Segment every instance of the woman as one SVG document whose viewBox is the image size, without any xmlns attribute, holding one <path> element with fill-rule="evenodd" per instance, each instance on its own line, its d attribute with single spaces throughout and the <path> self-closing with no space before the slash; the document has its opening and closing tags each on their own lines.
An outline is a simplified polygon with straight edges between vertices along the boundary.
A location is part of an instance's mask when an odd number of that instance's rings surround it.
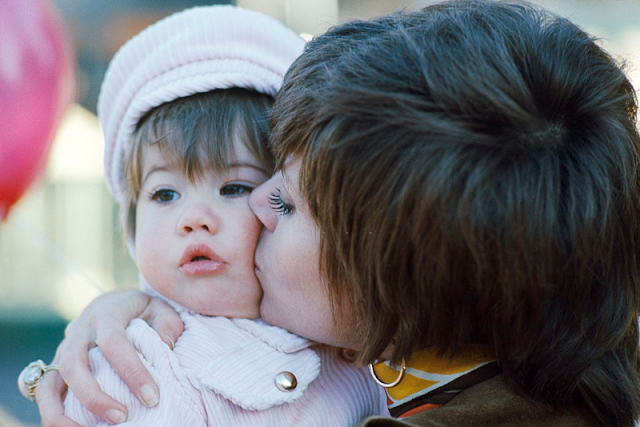
<svg viewBox="0 0 640 427">
<path fill-rule="evenodd" d="M 525 3 L 470 1 L 440 3 L 414 13 L 403 13 L 341 25 L 313 40 L 288 73 L 273 112 L 273 146 L 279 172 L 251 195 L 251 207 L 265 226 L 256 253 L 256 273 L 265 291 L 260 312 L 266 321 L 313 340 L 358 350 L 360 363 L 388 360 L 371 370 L 388 387 L 393 414 L 405 420 L 369 419 L 361 425 L 505 425 L 632 425 L 640 412 L 640 382 L 638 373 L 639 253 L 640 190 L 637 185 L 640 150 L 634 90 L 616 62 L 575 25 Z M 150 306 L 144 296 L 126 294 L 128 307 L 118 307 L 122 293 L 99 301 L 68 328 L 68 336 L 57 355 L 62 376 L 98 415 L 117 405 L 96 390 L 84 368 L 86 347 L 96 343 L 109 352 L 130 352 L 121 328 L 140 313 L 171 342 L 181 329 L 164 307 Z M 37 388 L 44 425 L 68 425 L 59 416 L 60 375 L 48 374 Z M 135 391 L 153 380 L 132 357 L 112 355 L 111 361 Z M 462 375 L 432 384 L 452 367 Z"/>
</svg>

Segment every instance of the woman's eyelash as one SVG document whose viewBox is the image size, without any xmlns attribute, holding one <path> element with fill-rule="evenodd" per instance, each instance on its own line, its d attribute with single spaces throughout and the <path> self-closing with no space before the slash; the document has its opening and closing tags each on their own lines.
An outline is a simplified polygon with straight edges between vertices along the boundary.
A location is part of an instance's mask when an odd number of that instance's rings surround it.
<svg viewBox="0 0 640 427">
<path fill-rule="evenodd" d="M 294 206 L 286 203 L 282 198 L 280 189 L 276 187 L 276 192 L 271 192 L 267 198 L 270 205 L 272 209 L 282 215 L 288 215 L 292 213 L 294 209 Z"/>
</svg>

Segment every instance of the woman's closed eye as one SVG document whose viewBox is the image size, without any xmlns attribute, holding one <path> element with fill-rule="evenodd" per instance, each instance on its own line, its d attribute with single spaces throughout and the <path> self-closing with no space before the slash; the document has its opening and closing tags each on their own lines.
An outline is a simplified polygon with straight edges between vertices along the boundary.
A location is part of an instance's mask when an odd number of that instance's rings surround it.
<svg viewBox="0 0 640 427">
<path fill-rule="evenodd" d="M 220 195 L 228 197 L 239 197 L 245 195 L 247 196 L 253 191 L 254 187 L 246 184 L 237 183 L 233 183 L 223 186 L 220 190 Z"/>
<path fill-rule="evenodd" d="M 273 210 L 284 216 L 290 214 L 295 210 L 295 206 L 287 203 L 282 199 L 282 195 L 280 189 L 276 187 L 276 191 L 270 193 L 267 199 L 269 204 Z"/>
<path fill-rule="evenodd" d="M 149 199 L 161 203 L 167 203 L 179 199 L 180 195 L 177 191 L 169 189 L 158 189 L 153 191 L 149 195 Z"/>
</svg>

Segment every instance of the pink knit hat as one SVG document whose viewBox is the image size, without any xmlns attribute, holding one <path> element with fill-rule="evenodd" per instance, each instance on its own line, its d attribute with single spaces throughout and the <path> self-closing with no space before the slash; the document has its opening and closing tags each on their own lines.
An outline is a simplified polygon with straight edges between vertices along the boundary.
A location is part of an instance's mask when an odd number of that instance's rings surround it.
<svg viewBox="0 0 640 427">
<path fill-rule="evenodd" d="M 151 109 L 178 98 L 212 90 L 236 87 L 252 89 L 273 96 L 280 89 L 284 75 L 291 64 L 303 50 L 304 40 L 277 20 L 259 13 L 231 6 L 205 6 L 191 8 L 174 14 L 155 23 L 127 42 L 116 54 L 110 64 L 101 88 L 98 104 L 98 114 L 105 138 L 105 175 L 110 191 L 118 202 L 122 203 L 126 186 L 124 172 L 125 149 L 138 121 Z"/>
</svg>

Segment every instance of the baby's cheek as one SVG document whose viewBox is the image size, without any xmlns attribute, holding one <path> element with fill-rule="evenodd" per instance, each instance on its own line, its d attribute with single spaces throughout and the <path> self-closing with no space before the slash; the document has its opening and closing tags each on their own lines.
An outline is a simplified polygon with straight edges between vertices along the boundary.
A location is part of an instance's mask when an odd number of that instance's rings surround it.
<svg viewBox="0 0 640 427">
<path fill-rule="evenodd" d="M 251 254 L 254 254 L 262 228 L 262 223 L 258 220 L 259 219 L 252 214 L 251 213 L 250 218 L 247 218 L 245 230 L 243 234 L 246 241 L 245 245 L 246 245 Z"/>
</svg>

